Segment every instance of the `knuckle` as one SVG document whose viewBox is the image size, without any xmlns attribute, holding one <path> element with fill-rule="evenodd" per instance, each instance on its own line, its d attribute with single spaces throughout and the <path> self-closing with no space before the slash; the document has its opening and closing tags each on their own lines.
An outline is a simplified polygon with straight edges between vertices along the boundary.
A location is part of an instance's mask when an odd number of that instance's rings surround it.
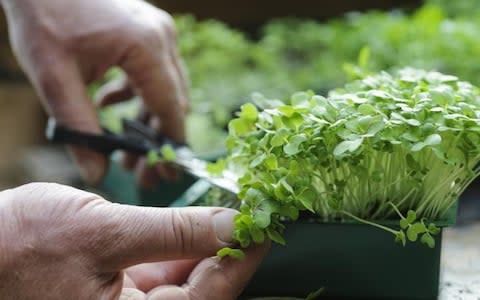
<svg viewBox="0 0 480 300">
<path fill-rule="evenodd" d="M 167 13 L 163 11 L 161 11 L 160 23 L 164 31 L 167 35 L 167 37 L 173 40 L 176 40 L 177 34 L 176 29 L 175 22 L 172 16 Z"/>
<path fill-rule="evenodd" d="M 186 215 L 181 213 L 179 209 L 175 209 L 171 211 L 171 220 L 173 235 L 175 242 L 176 249 L 181 249 L 182 253 L 188 253 L 190 249 L 194 248 L 195 240 L 194 229 L 195 219 L 194 215 Z"/>
<path fill-rule="evenodd" d="M 41 251 L 56 251 L 60 248 L 68 247 L 77 244 L 71 240 L 77 237 L 78 227 L 72 228 L 77 214 L 82 208 L 89 203 L 106 200 L 97 195 L 85 192 L 63 185 L 52 183 L 31 183 L 15 189 L 13 197 L 15 206 L 12 215 L 15 216 L 19 230 L 22 234 L 24 243 L 34 250 L 38 252 L 38 255 L 42 255 Z"/>
<path fill-rule="evenodd" d="M 51 98 L 56 98 L 52 96 L 62 87 L 62 82 L 63 78 L 62 75 L 64 72 L 65 65 L 62 60 L 58 57 L 49 55 L 44 55 L 42 60 L 37 66 L 34 77 L 37 85 L 44 97 L 48 99 Z"/>
<path fill-rule="evenodd" d="M 167 43 L 169 34 L 167 29 L 163 26 L 156 26 L 151 24 L 147 24 L 142 27 L 140 34 L 139 33 L 137 37 L 135 42 L 146 49 L 151 49 L 154 51 L 158 51 L 165 47 Z"/>
<path fill-rule="evenodd" d="M 176 40 L 176 32 L 174 19 L 168 14 L 160 10 L 160 14 L 158 18 L 158 22 L 146 22 L 141 26 L 139 31 L 134 35 L 133 39 L 134 43 L 147 49 L 153 46 L 154 51 L 158 51 L 158 50 L 168 46 L 168 44 Z"/>
</svg>

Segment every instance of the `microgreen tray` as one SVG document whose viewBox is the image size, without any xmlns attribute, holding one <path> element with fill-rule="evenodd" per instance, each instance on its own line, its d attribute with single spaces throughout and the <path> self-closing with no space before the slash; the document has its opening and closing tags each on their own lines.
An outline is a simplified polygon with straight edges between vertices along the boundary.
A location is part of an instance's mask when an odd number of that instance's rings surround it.
<svg viewBox="0 0 480 300">
<path fill-rule="evenodd" d="M 421 299 L 436 299 L 438 294 L 442 232 L 436 236 L 436 247 L 432 249 L 418 243 L 410 243 L 403 247 L 393 241 L 390 234 L 364 224 L 319 224 L 302 221 L 287 226 L 286 236 L 287 246 L 275 245 L 244 292 L 244 296 L 271 296 L 276 295 L 301 297 L 321 287 L 325 288 L 321 299 Z"/>
<path fill-rule="evenodd" d="M 438 299 L 441 246 L 443 228 L 455 224 L 457 207 L 453 206 L 444 218 L 434 223 L 442 229 L 435 238 L 436 246 L 432 249 L 420 243 L 409 243 L 404 247 L 394 241 L 391 234 L 377 228 L 354 221 L 345 221 L 339 222 L 327 221 L 323 222 L 304 219 L 288 224 L 285 236 L 287 246 L 274 244 L 270 253 L 244 291 L 244 298 L 278 296 L 303 297 L 320 288 L 325 287 L 320 299 L 396 299 L 429 300 Z M 209 184 L 201 180 L 196 183 L 171 205 L 178 207 L 197 204 L 208 190 Z M 377 223 L 393 227 L 398 226 L 399 221 L 388 220 Z"/>
</svg>

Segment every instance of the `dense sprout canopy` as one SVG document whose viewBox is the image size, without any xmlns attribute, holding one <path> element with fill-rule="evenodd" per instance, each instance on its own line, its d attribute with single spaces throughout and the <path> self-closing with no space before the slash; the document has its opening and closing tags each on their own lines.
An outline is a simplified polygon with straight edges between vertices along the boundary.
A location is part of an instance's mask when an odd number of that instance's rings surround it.
<svg viewBox="0 0 480 300">
<path fill-rule="evenodd" d="M 478 88 L 453 76 L 410 68 L 404 68 L 392 74 L 385 72 L 363 77 L 329 93 L 327 97 L 316 95 L 312 92 L 297 92 L 286 101 L 266 99 L 257 94 L 257 105 L 247 104 L 243 106 L 238 118 L 231 121 L 228 142 L 230 166 L 242 174 L 240 181 L 242 190 L 239 196 L 242 200 L 241 213 L 236 220 L 236 238 L 245 245 L 266 235 L 280 241 L 284 218 L 295 220 L 301 210 L 309 210 L 324 219 L 334 219 L 354 216 L 370 220 L 398 219 L 398 213 L 405 214 L 411 209 L 418 217 L 433 220 L 439 220 L 455 202 L 468 184 L 479 174 L 478 163 L 480 159 L 480 105 Z"/>
</svg>

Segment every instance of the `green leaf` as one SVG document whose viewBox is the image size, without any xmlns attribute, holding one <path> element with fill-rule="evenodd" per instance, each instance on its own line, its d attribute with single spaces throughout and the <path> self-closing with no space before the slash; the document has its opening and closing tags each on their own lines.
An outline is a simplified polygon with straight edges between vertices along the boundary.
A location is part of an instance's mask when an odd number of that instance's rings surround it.
<svg viewBox="0 0 480 300">
<path fill-rule="evenodd" d="M 264 211 L 256 211 L 254 215 L 254 221 L 255 225 L 262 229 L 264 229 L 268 227 L 270 225 L 271 221 L 270 212 Z"/>
<path fill-rule="evenodd" d="M 400 243 L 404 246 L 406 245 L 406 237 L 404 232 L 402 231 L 400 231 L 396 233 L 395 238 L 395 242 Z"/>
<path fill-rule="evenodd" d="M 434 223 L 430 223 L 428 227 L 428 232 L 432 235 L 436 235 L 440 232 L 440 228 L 437 227 Z"/>
<path fill-rule="evenodd" d="M 407 218 L 406 218 L 409 224 L 411 224 L 416 220 L 417 216 L 416 217 L 416 212 L 412 210 L 409 210 L 407 213 Z"/>
<path fill-rule="evenodd" d="M 251 122 L 244 119 L 235 119 L 229 122 L 229 132 L 234 135 L 238 135 L 240 136 L 244 135 L 248 133 L 252 130 L 252 126 L 253 127 Z"/>
<path fill-rule="evenodd" d="M 429 136 L 425 139 L 425 145 L 431 146 L 440 144 L 442 140 L 441 136 L 438 134 L 433 134 Z"/>
<path fill-rule="evenodd" d="M 308 295 L 305 299 L 306 300 L 314 300 L 318 299 L 325 289 L 325 287 L 324 289 L 323 287 L 309 294 Z"/>
<path fill-rule="evenodd" d="M 264 242 L 265 238 L 264 232 L 262 230 L 255 226 L 252 226 L 250 229 L 250 233 L 254 242 L 258 244 L 260 244 Z"/>
<path fill-rule="evenodd" d="M 444 106 L 448 104 L 452 101 L 452 91 L 450 87 L 448 86 L 440 86 L 433 88 L 430 92 L 433 101 L 437 103 L 439 105 Z"/>
<path fill-rule="evenodd" d="M 227 164 L 226 160 L 222 159 L 220 159 L 215 162 L 216 163 L 208 163 L 206 167 L 207 172 L 212 175 L 215 176 L 221 175 L 226 168 L 227 168 Z"/>
<path fill-rule="evenodd" d="M 366 69 L 367 66 L 369 61 L 370 55 L 370 48 L 366 46 L 360 50 L 358 58 L 358 64 L 360 68 L 365 69 Z"/>
<path fill-rule="evenodd" d="M 291 106 L 286 105 L 278 108 L 279 111 L 287 117 L 292 117 L 295 112 L 296 112 L 295 108 Z"/>
<path fill-rule="evenodd" d="M 287 138 L 289 133 L 287 129 L 283 128 L 282 128 L 275 133 L 270 142 L 270 145 L 273 147 L 277 147 L 282 146 L 285 142 L 286 144 Z"/>
<path fill-rule="evenodd" d="M 261 201 L 265 200 L 265 194 L 260 191 L 260 190 L 254 188 L 250 188 L 246 191 L 244 199 L 250 201 L 248 202 L 258 203 L 263 202 Z"/>
<path fill-rule="evenodd" d="M 250 168 L 254 168 L 258 166 L 263 163 L 267 156 L 263 153 L 261 153 L 261 154 L 254 158 L 250 164 L 249 166 Z"/>
<path fill-rule="evenodd" d="M 237 259 L 244 259 L 245 255 L 243 251 L 239 249 L 234 249 L 227 247 L 221 249 L 217 252 L 217 256 L 221 258 L 227 257 L 228 256 Z"/>
<path fill-rule="evenodd" d="M 376 114 L 376 110 L 372 105 L 365 103 L 366 104 L 361 104 L 358 108 L 358 112 L 359 112 L 364 115 L 371 115 Z"/>
<path fill-rule="evenodd" d="M 282 117 L 282 123 L 289 128 L 294 130 L 298 130 L 299 127 L 303 124 L 304 120 L 302 116 L 302 115 L 297 112 L 295 112 L 289 117 Z"/>
<path fill-rule="evenodd" d="M 296 154 L 300 152 L 299 145 L 300 144 L 292 143 L 287 143 L 283 148 L 283 149 L 286 154 L 291 156 Z"/>
<path fill-rule="evenodd" d="M 440 135 L 438 134 L 432 134 L 426 138 L 424 142 L 420 142 L 413 145 L 411 149 L 413 152 L 417 152 L 421 150 L 425 147 L 428 146 L 432 146 L 440 144 L 442 140 Z"/>
<path fill-rule="evenodd" d="M 407 229 L 410 223 L 409 223 L 407 219 L 404 218 L 400 220 L 400 225 L 401 229 Z"/>
<path fill-rule="evenodd" d="M 271 228 L 267 229 L 267 234 L 270 240 L 271 240 L 277 243 L 282 245 L 286 245 L 286 241 L 285 240 L 280 233 L 273 229 L 269 229 Z"/>
<path fill-rule="evenodd" d="M 254 222 L 252 216 L 243 214 L 240 214 L 238 220 L 240 222 L 244 224 L 249 228 L 253 226 L 254 226 Z"/>
<path fill-rule="evenodd" d="M 288 206 L 283 206 L 280 210 L 280 212 L 282 215 L 287 217 L 294 221 L 298 219 L 299 214 L 299 210 L 295 207 L 290 205 Z"/>
<path fill-rule="evenodd" d="M 315 212 L 313 206 L 314 203 L 317 197 L 317 196 L 316 192 L 313 189 L 307 188 L 303 190 L 302 193 L 297 196 L 297 198 L 302 204 L 306 209 L 314 213 Z"/>
<path fill-rule="evenodd" d="M 435 248 L 435 241 L 433 237 L 428 233 L 424 233 L 421 238 L 421 242 L 426 245 L 430 248 Z"/>
<path fill-rule="evenodd" d="M 337 145 L 332 153 L 337 157 L 341 156 L 347 152 L 353 152 L 357 150 L 361 145 L 363 141 L 363 138 L 358 138 L 358 139 L 351 141 L 344 141 Z"/>
<path fill-rule="evenodd" d="M 153 150 L 150 150 L 147 154 L 147 165 L 149 166 L 153 166 L 160 161 L 160 156 L 159 156 L 157 151 Z"/>
<path fill-rule="evenodd" d="M 309 93 L 305 92 L 296 92 L 298 93 L 294 93 L 291 98 L 291 103 L 293 106 L 297 106 L 306 104 L 310 98 L 310 97 Z"/>
<path fill-rule="evenodd" d="M 407 236 L 409 240 L 413 242 L 417 240 L 419 234 L 426 232 L 426 228 L 424 224 L 420 222 L 416 222 L 418 223 L 413 224 L 408 228 L 407 232 Z"/>
<path fill-rule="evenodd" d="M 287 144 L 283 146 L 284 153 L 290 156 L 294 155 L 300 152 L 301 151 L 299 147 L 301 144 L 307 140 L 306 136 L 304 134 L 300 134 L 292 137 Z"/>
<path fill-rule="evenodd" d="M 242 119 L 245 119 L 251 121 L 256 121 L 258 117 L 258 111 L 254 104 L 248 103 L 247 103 L 241 106 L 240 118 Z"/>
<path fill-rule="evenodd" d="M 273 154 L 269 154 L 266 158 L 264 162 L 265 166 L 270 170 L 276 170 L 278 168 L 278 164 L 277 157 Z"/>
<path fill-rule="evenodd" d="M 283 180 L 282 178 L 279 182 L 283 188 L 291 194 L 295 194 L 295 193 L 292 187 L 287 181 L 285 178 Z"/>
<path fill-rule="evenodd" d="M 176 153 L 174 149 L 171 145 L 167 144 L 165 145 L 164 145 L 160 148 L 160 152 L 163 159 L 164 160 L 168 162 L 171 162 L 176 160 Z"/>
</svg>

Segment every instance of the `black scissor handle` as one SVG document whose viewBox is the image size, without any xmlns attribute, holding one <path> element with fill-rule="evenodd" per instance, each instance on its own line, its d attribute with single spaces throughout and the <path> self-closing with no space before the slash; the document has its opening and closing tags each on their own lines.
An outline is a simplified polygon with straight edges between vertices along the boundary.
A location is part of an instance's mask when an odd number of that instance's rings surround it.
<svg viewBox="0 0 480 300">
<path fill-rule="evenodd" d="M 106 154 L 109 154 L 116 150 L 123 150 L 133 154 L 145 155 L 151 149 L 146 140 L 118 135 L 105 130 L 103 134 L 95 134 L 87 133 L 67 128 L 57 123 L 55 119 L 50 118 L 46 130 L 46 136 L 48 140 L 55 143 L 68 144 L 86 147 L 92 150 Z"/>
</svg>

